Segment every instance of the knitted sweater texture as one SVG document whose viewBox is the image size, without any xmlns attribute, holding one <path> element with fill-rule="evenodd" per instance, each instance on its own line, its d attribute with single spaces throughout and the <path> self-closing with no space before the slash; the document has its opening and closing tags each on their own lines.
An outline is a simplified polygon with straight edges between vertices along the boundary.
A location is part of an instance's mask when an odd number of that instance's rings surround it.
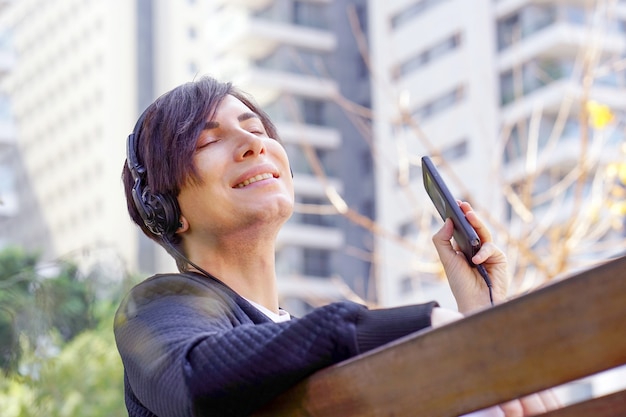
<svg viewBox="0 0 626 417">
<path fill-rule="evenodd" d="M 116 343 L 124 365 L 125 399 L 129 417 L 245 416 L 315 371 L 362 353 L 430 325 L 430 316 L 435 303 L 376 310 L 351 302 L 340 302 L 321 307 L 302 317 L 276 324 L 243 298 L 221 283 L 194 273 L 156 275 L 137 285 L 122 302 L 116 314 L 114 328 Z"/>
</svg>

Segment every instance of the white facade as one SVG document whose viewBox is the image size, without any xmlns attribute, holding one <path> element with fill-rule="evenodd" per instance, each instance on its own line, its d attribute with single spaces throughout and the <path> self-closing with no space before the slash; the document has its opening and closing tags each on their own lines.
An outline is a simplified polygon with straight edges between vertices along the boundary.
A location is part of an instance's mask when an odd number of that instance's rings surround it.
<svg viewBox="0 0 626 417">
<path fill-rule="evenodd" d="M 497 57 L 493 53 L 494 47 L 492 2 L 488 0 L 449 0 L 422 2 L 396 0 L 384 2 L 370 1 L 372 24 L 370 39 L 374 68 L 374 99 L 376 152 L 383 154 L 377 167 L 378 221 L 384 229 L 397 233 L 416 249 L 407 248 L 387 239 L 379 239 L 378 246 L 380 263 L 379 268 L 382 304 L 396 304 L 417 301 L 429 296 L 418 287 L 415 275 L 424 276 L 437 270 L 436 259 L 430 238 L 433 230 L 430 218 L 421 217 L 423 212 L 433 213 L 433 208 L 423 189 L 420 167 L 420 156 L 443 154 L 450 164 L 440 170 L 457 198 L 471 199 L 474 204 L 497 212 L 500 205 L 493 184 L 498 152 L 498 107 L 495 99 L 498 89 L 494 69 Z M 446 291 L 437 294 L 444 304 L 451 303 Z M 412 231 L 404 232 L 409 224 L 414 224 Z"/>
<path fill-rule="evenodd" d="M 12 44 L 17 57 L 13 69 L 6 75 L 3 84 L 11 99 L 11 110 L 16 129 L 16 141 L 35 200 L 31 205 L 38 206 L 50 233 L 52 247 L 45 247 L 40 223 L 25 219 L 10 232 L 20 236 L 20 241 L 28 243 L 31 250 L 42 250 L 46 258 L 103 248 L 113 249 L 120 254 L 133 253 L 134 240 L 119 180 L 125 153 L 125 139 L 134 116 L 134 4 L 123 0 L 90 2 L 65 0 L 53 2 L 22 0 L 3 10 L 3 20 L 11 32 Z M 25 212 L 34 207 L 19 207 Z"/>
</svg>

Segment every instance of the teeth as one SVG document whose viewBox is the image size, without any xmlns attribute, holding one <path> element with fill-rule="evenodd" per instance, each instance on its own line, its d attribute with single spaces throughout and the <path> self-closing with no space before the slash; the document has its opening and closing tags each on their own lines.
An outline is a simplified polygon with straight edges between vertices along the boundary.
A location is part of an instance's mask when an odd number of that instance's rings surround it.
<svg viewBox="0 0 626 417">
<path fill-rule="evenodd" d="M 253 177 L 244 181 L 236 186 L 236 188 L 242 188 L 252 183 L 265 179 L 273 178 L 273 175 L 269 173 L 263 173 L 265 174 L 260 174 Z"/>
</svg>

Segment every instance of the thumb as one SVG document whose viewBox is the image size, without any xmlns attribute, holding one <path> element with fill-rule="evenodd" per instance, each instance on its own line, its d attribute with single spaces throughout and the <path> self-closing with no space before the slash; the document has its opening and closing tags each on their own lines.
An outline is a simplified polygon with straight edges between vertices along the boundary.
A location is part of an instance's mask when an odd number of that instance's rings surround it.
<svg viewBox="0 0 626 417">
<path fill-rule="evenodd" d="M 433 235 L 432 240 L 440 258 L 440 259 L 444 265 L 454 257 L 457 256 L 457 252 L 453 248 L 451 241 L 453 233 L 453 225 L 452 220 L 448 218 L 444 223 L 440 230 Z"/>
</svg>

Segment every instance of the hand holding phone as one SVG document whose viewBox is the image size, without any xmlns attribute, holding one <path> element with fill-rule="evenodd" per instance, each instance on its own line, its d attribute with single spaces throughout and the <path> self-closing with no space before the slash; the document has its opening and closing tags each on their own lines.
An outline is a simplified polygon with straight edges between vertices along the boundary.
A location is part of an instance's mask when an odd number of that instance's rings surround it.
<svg viewBox="0 0 626 417">
<path fill-rule="evenodd" d="M 422 160 L 423 183 L 427 193 L 434 204 L 438 212 L 444 221 L 448 218 L 451 218 L 454 226 L 453 237 L 460 250 L 463 252 L 469 264 L 474 267 L 476 266 L 471 260 L 481 247 L 481 242 L 477 233 L 468 221 L 440 175 L 430 157 L 424 156 Z"/>
</svg>

